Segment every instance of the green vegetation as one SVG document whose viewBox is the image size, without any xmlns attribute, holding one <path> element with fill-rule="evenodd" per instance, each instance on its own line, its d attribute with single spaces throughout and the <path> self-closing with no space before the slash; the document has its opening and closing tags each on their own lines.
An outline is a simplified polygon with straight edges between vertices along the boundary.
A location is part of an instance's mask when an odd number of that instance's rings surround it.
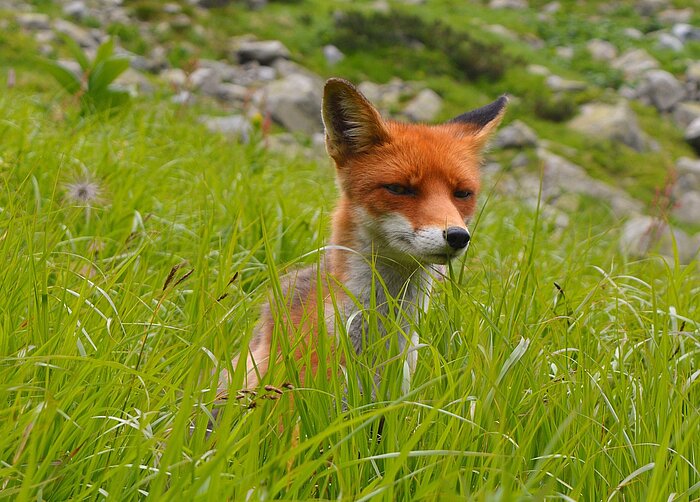
<svg viewBox="0 0 700 502">
<path fill-rule="evenodd" d="M 134 99 L 129 108 L 77 116 L 60 86 L 28 63 L 35 47 L 0 31 L 0 84 L 5 85 L 5 64 L 19 68 L 17 85 L 0 93 L 0 257 L 5 269 L 0 284 L 0 500 L 152 499 L 157 500 L 333 499 L 338 500 L 523 500 L 550 498 L 570 500 L 694 500 L 700 497 L 700 273 L 696 262 L 685 267 L 655 259 L 628 261 L 617 253 L 616 222 L 601 205 L 585 204 L 564 231 L 542 211 L 489 193 L 496 180 L 487 182 L 468 255 L 449 270 L 450 280 L 438 283 L 431 309 L 419 321 L 422 347 L 410 395 L 400 395 L 401 360 L 395 359 L 379 370 L 383 377 L 375 399 L 365 392 L 377 371 L 373 360 L 383 343 L 359 357 L 346 354 L 349 378 L 321 376 L 305 384 L 280 364 L 270 384 L 294 383 L 278 398 L 232 399 L 223 407 L 220 426 L 208 438 L 205 431 L 215 394 L 217 369 L 225 367 L 252 333 L 260 304 L 288 268 L 318 260 L 315 250 L 324 244 L 335 192 L 331 164 L 273 154 L 264 147 L 263 133 L 257 130 L 248 144 L 239 144 L 207 131 L 196 120 L 209 105 L 181 106 L 160 95 Z M 614 145 L 588 144 L 560 124 L 532 115 L 532 100 L 513 105 L 508 118 L 522 117 L 544 137 L 583 152 L 581 162 L 597 176 L 633 179 L 636 193 L 647 196 L 666 179 L 658 167 L 684 151 L 670 126 L 656 127 L 658 114 L 639 106 L 640 121 L 666 150 L 642 155 Z M 326 68 L 310 39 L 331 27 L 319 2 L 277 2 L 254 14 L 235 4 L 224 11 L 241 15 L 225 27 L 283 39 L 298 58 L 324 75 L 339 74 L 356 79 L 391 74 L 381 51 L 350 56 L 335 69 Z M 427 84 L 443 93 L 451 116 L 512 87 L 524 91 L 541 83 L 516 65 L 495 82 L 466 83 L 446 75 L 428 75 Z M 492 13 L 475 4 L 468 19 L 461 2 L 448 19 L 453 27 Z M 308 17 L 309 30 L 265 24 L 284 14 Z M 224 40 L 224 16 L 212 14 L 206 24 Z M 529 21 L 506 12 L 498 22 L 525 29 Z M 454 2 L 436 1 L 435 17 Z M 519 48 L 526 62 L 543 57 Z M 393 319 L 388 320 L 392 337 L 399 335 Z M 296 423 L 302 436 L 294 441 Z"/>
</svg>

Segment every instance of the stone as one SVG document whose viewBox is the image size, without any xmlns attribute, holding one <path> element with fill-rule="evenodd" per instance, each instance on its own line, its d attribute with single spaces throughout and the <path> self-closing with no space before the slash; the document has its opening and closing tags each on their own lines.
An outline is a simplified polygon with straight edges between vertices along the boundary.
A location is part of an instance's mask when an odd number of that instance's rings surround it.
<svg viewBox="0 0 700 502">
<path fill-rule="evenodd" d="M 687 23 L 676 23 L 671 29 L 671 33 L 683 42 L 694 41 L 700 40 L 700 28 L 694 26 Z"/>
<path fill-rule="evenodd" d="M 220 84 L 221 80 L 213 69 L 206 67 L 199 67 L 189 75 L 189 81 L 190 87 L 194 90 L 198 90 L 206 94 L 213 93 L 217 86 Z"/>
<path fill-rule="evenodd" d="M 640 40 L 644 38 L 644 34 L 639 30 L 635 28 L 631 27 L 628 27 L 623 29 L 623 34 L 627 37 L 632 40 Z"/>
<path fill-rule="evenodd" d="M 323 130 L 321 119 L 320 107 L 322 95 L 322 82 L 307 75 L 298 73 L 289 75 L 282 79 L 271 82 L 265 86 L 267 108 L 273 120 L 293 132 L 298 131 L 307 134 L 312 134 Z"/>
<path fill-rule="evenodd" d="M 648 140 L 639 127 L 636 116 L 624 101 L 614 105 L 595 103 L 587 104 L 582 107 L 579 115 L 570 121 L 568 125 L 572 129 L 591 137 L 606 140 L 617 141 L 624 144 L 637 151 L 644 151 L 648 149 Z"/>
<path fill-rule="evenodd" d="M 613 213 L 618 217 L 625 217 L 638 214 L 642 208 L 642 204 L 628 195 L 624 190 L 611 186 L 599 180 L 595 180 L 588 175 L 583 168 L 543 148 L 537 148 L 537 154 L 542 163 L 543 171 L 542 185 L 543 196 L 548 200 L 554 200 L 565 193 L 575 193 L 590 196 L 609 206 Z"/>
<path fill-rule="evenodd" d="M 55 31 L 71 38 L 83 48 L 94 49 L 99 45 L 99 41 L 87 30 L 81 27 L 63 19 L 55 19 L 52 24 L 53 28 Z"/>
<path fill-rule="evenodd" d="M 645 16 L 651 16 L 655 14 L 668 6 L 668 0 L 640 0 L 635 3 L 635 8 L 640 15 Z"/>
<path fill-rule="evenodd" d="M 154 92 L 154 88 L 150 81 L 141 73 L 131 68 L 127 68 L 127 70 L 118 76 L 114 83 L 116 86 L 129 92 L 130 95 L 134 96 L 146 94 L 151 94 Z"/>
<path fill-rule="evenodd" d="M 652 105 L 662 112 L 669 111 L 679 102 L 685 98 L 685 91 L 684 87 L 673 75 L 666 71 L 662 70 L 650 70 L 644 74 L 640 83 L 636 90 L 637 98 L 643 102 Z"/>
<path fill-rule="evenodd" d="M 697 118 L 690 123 L 686 129 L 684 134 L 684 138 L 689 145 L 693 147 L 698 154 L 700 154 L 700 118 Z"/>
<path fill-rule="evenodd" d="M 657 40 L 657 48 L 663 50 L 670 50 L 676 52 L 681 52 L 684 48 L 684 43 L 680 39 L 673 35 L 668 33 L 659 33 Z"/>
<path fill-rule="evenodd" d="M 183 88 L 187 83 L 187 75 L 182 69 L 178 68 L 173 68 L 171 69 L 167 69 L 163 71 L 159 74 L 160 78 L 164 81 L 169 85 L 177 89 Z"/>
<path fill-rule="evenodd" d="M 549 89 L 555 92 L 576 92 L 584 90 L 587 88 L 586 82 L 565 79 L 557 75 L 551 75 L 546 78 L 545 83 Z"/>
<path fill-rule="evenodd" d="M 676 161 L 676 165 L 677 185 L 682 185 L 682 192 L 693 191 L 700 191 L 700 160 L 696 160 L 685 157 L 681 157 Z"/>
<path fill-rule="evenodd" d="M 493 9 L 507 9 L 522 10 L 528 8 L 528 2 L 525 0 L 491 0 L 489 3 L 489 7 Z"/>
<path fill-rule="evenodd" d="M 700 191 L 689 191 L 682 194 L 676 199 L 672 214 L 679 222 L 696 225 L 700 223 Z"/>
<path fill-rule="evenodd" d="M 430 89 L 423 89 L 411 100 L 403 110 L 403 114 L 410 120 L 414 122 L 433 122 L 441 110 L 443 105 L 443 100 L 436 92 Z"/>
<path fill-rule="evenodd" d="M 281 41 L 273 40 L 267 40 L 265 41 L 252 41 L 242 42 L 235 51 L 240 63 L 245 63 L 251 61 L 256 61 L 263 65 L 269 65 L 277 59 L 289 59 L 291 54 Z"/>
<path fill-rule="evenodd" d="M 619 248 L 623 254 L 635 258 L 642 258 L 647 257 L 651 254 L 660 254 L 665 259 L 672 263 L 673 259 L 675 241 L 681 263 L 689 263 L 697 252 L 697 245 L 686 233 L 679 229 L 671 227 L 663 220 L 649 216 L 638 215 L 628 220 L 622 228 L 619 244 Z"/>
<path fill-rule="evenodd" d="M 663 11 L 658 14 L 658 20 L 664 24 L 668 24 L 689 23 L 693 16 L 694 12 L 692 8 L 685 8 L 683 9 L 667 9 Z"/>
<path fill-rule="evenodd" d="M 326 61 L 330 66 L 334 66 L 345 58 L 345 55 L 334 45 L 328 45 L 323 46 L 323 54 Z"/>
<path fill-rule="evenodd" d="M 642 49 L 633 49 L 626 52 L 619 57 L 612 61 L 612 67 L 623 72 L 626 78 L 631 79 L 635 79 L 651 69 L 655 69 L 659 67 L 659 62 Z"/>
<path fill-rule="evenodd" d="M 241 115 L 232 115 L 228 116 L 203 116 L 198 119 L 202 122 L 209 131 L 219 133 L 238 138 L 243 142 L 248 142 L 252 130 L 252 126 L 248 119 Z"/>
<path fill-rule="evenodd" d="M 533 75 L 546 76 L 551 75 L 551 70 L 548 68 L 544 66 L 535 64 L 531 64 L 527 66 L 527 72 Z"/>
<path fill-rule="evenodd" d="M 26 13 L 17 14 L 16 19 L 17 23 L 23 28 L 29 30 L 48 30 L 50 27 L 50 19 L 48 15 L 39 13 L 30 12 Z"/>
<path fill-rule="evenodd" d="M 213 92 L 214 97 L 222 101 L 243 103 L 246 102 L 253 92 L 250 89 L 244 86 L 227 82 L 223 82 L 217 86 Z"/>
<path fill-rule="evenodd" d="M 685 101 L 677 104 L 674 109 L 672 117 L 677 126 L 683 129 L 687 128 L 695 119 L 700 118 L 700 103 L 693 101 Z"/>
<path fill-rule="evenodd" d="M 178 14 L 182 12 L 182 8 L 179 4 L 171 2 L 170 2 L 163 4 L 163 12 L 170 15 Z"/>
<path fill-rule="evenodd" d="M 492 146 L 496 148 L 520 148 L 537 146 L 538 138 L 535 132 L 523 122 L 519 120 L 515 120 L 507 126 L 500 129 L 499 131 L 491 142 Z"/>
<path fill-rule="evenodd" d="M 574 54 L 574 49 L 571 47 L 567 46 L 563 46 L 561 47 L 557 47 L 555 50 L 556 55 L 561 58 L 564 59 L 569 60 L 573 58 Z"/>
<path fill-rule="evenodd" d="M 65 16 L 73 18 L 77 20 L 83 20 L 89 15 L 89 11 L 84 1 L 79 0 L 71 1 L 64 5 L 63 9 L 63 13 Z"/>
<path fill-rule="evenodd" d="M 605 61 L 609 62 L 616 58 L 618 54 L 617 48 L 611 43 L 607 41 L 599 39 L 591 39 L 586 45 L 587 48 L 594 60 Z"/>
</svg>

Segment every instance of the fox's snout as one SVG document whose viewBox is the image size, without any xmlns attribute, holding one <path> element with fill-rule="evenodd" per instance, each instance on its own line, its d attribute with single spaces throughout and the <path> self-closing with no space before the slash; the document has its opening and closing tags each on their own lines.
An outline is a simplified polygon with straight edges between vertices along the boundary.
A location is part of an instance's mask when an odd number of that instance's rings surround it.
<svg viewBox="0 0 700 502">
<path fill-rule="evenodd" d="M 470 233 L 466 229 L 459 227 L 452 226 L 443 231 L 443 236 L 448 244 L 453 250 L 458 251 L 466 248 L 469 243 L 470 239 Z"/>
</svg>

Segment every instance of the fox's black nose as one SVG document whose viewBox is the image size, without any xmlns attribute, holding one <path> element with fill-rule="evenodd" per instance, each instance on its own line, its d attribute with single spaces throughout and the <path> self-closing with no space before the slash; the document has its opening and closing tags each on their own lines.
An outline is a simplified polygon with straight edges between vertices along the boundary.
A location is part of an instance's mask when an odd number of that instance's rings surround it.
<svg viewBox="0 0 700 502">
<path fill-rule="evenodd" d="M 453 226 L 448 228 L 443 233 L 444 237 L 451 248 L 458 250 L 465 248 L 468 244 L 470 239 L 470 235 L 468 231 L 460 227 Z"/>
</svg>

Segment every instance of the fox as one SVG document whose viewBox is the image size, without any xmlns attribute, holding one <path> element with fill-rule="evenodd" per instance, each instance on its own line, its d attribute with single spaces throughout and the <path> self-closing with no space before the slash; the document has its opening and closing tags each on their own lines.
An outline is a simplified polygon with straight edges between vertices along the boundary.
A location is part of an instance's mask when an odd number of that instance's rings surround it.
<svg viewBox="0 0 700 502">
<path fill-rule="evenodd" d="M 335 167 L 339 198 L 331 219 L 331 240 L 318 264 L 292 272 L 280 280 L 282 306 L 272 299 L 265 305 L 247 349 L 232 361 L 232 369 L 243 363 L 244 388 L 258 388 L 274 360 L 281 361 L 283 349 L 292 350 L 300 381 L 309 371 L 315 375 L 322 362 L 317 351 L 325 336 L 332 352 L 339 336 L 346 336 L 355 352 L 361 353 L 366 343 L 367 313 L 371 308 L 386 316 L 390 305 L 398 306 L 404 318 L 404 335 L 399 335 L 398 348 L 405 357 L 402 391 L 407 393 L 417 364 L 419 335 L 415 329 L 417 315 L 428 308 L 432 287 L 447 263 L 465 254 L 471 239 L 468 224 L 475 213 L 480 185 L 480 167 L 486 143 L 503 118 L 508 98 L 504 95 L 487 105 L 462 114 L 447 122 L 438 125 L 412 124 L 386 119 L 352 83 L 340 78 L 330 78 L 324 86 L 321 110 L 327 152 Z M 221 370 L 217 396 L 225 399 L 232 381 L 228 370 Z M 275 331 L 288 339 L 286 343 L 273 343 Z M 376 287 L 377 274 L 383 284 Z M 328 373 L 335 371 L 326 365 Z"/>
</svg>

